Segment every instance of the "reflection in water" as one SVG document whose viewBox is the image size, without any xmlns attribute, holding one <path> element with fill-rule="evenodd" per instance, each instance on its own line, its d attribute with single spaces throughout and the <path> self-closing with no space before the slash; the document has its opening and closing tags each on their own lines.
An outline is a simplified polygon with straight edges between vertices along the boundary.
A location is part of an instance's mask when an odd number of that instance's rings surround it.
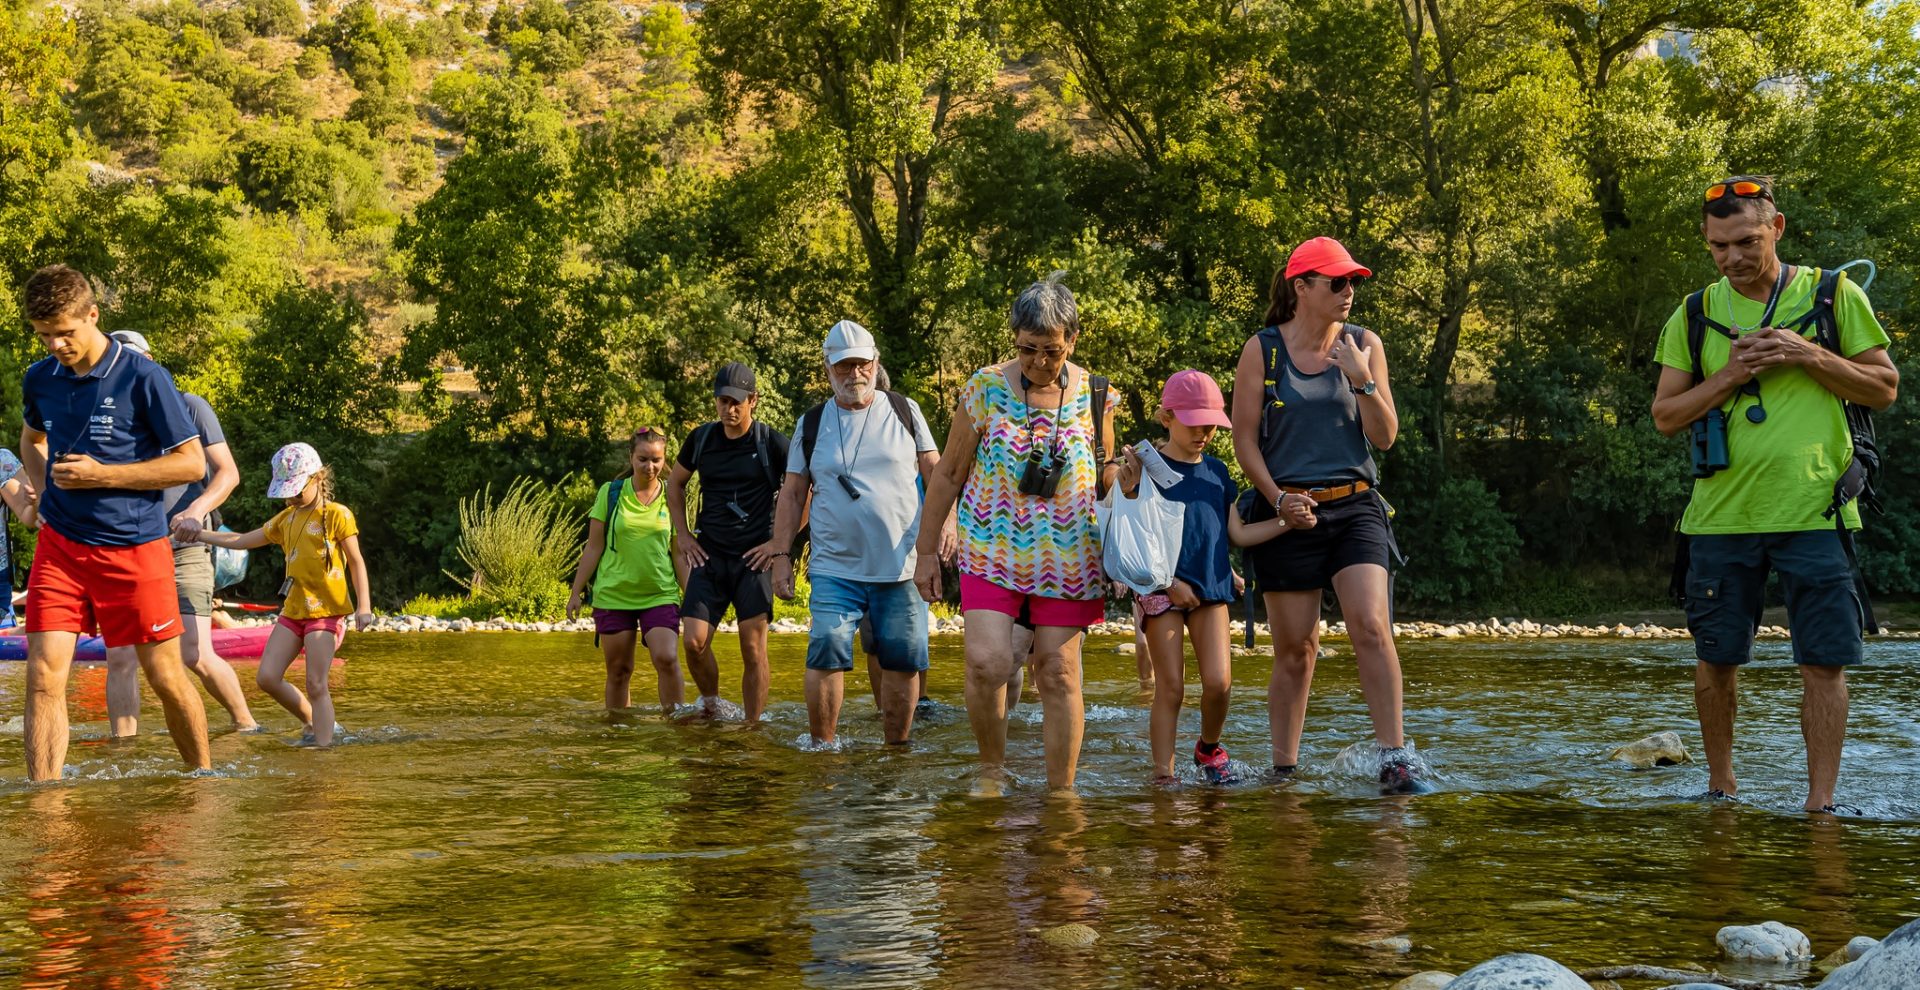
<svg viewBox="0 0 1920 990">
<path fill-rule="evenodd" d="M 19 888 L 31 943 L 24 947 L 25 963 L 20 985 L 29 988 L 60 988 L 102 985 L 98 974 L 115 973 L 114 984 L 139 987 L 170 987 L 180 967 L 192 928 L 202 923 L 195 909 L 212 905 L 179 905 L 170 896 L 180 887 L 165 862 L 185 822 L 193 817 L 194 793 L 165 795 L 155 803 L 120 814 L 100 815 L 97 809 L 75 808 L 83 799 L 70 788 L 48 788 L 35 790 L 25 801 L 33 837 L 28 844 L 34 867 Z"/>
<path fill-rule="evenodd" d="M 215 779 L 185 779 L 163 734 L 73 749 L 75 780 L 26 788 L 19 736 L 0 735 L 0 985 L 46 987 L 672 987 L 1032 988 L 1377 987 L 1420 968 L 1459 970 L 1505 950 L 1537 950 L 1571 965 L 1709 963 L 1718 927 L 1773 918 L 1806 930 L 1822 955 L 1856 934 L 1884 935 L 1911 910 L 1911 849 L 1920 836 L 1920 762 L 1910 758 L 1920 665 L 1883 664 L 1858 677 L 1853 720 L 1866 760 L 1849 751 L 1844 797 L 1868 806 L 1866 821 L 1811 821 L 1799 814 L 1798 682 L 1782 653 L 1743 675 L 1743 805 L 1698 805 L 1702 767 L 1634 773 L 1604 760 L 1611 746 L 1661 728 L 1690 728 L 1690 666 L 1683 644 L 1410 644 L 1405 660 L 1425 706 L 1408 712 L 1444 791 L 1389 799 L 1329 768 L 1331 756 L 1369 731 L 1353 673 L 1329 668 L 1300 780 L 1281 786 L 1150 788 L 1143 771 L 1147 714 L 1130 661 L 1098 642 L 1087 649 L 1089 728 L 1077 800 L 1043 795 L 1038 727 L 1016 717 L 1011 762 L 1023 784 L 1002 799 L 969 798 L 974 745 L 964 717 L 927 720 L 909 751 L 885 749 L 869 699 L 849 700 L 841 753 L 799 753 L 801 639 L 775 640 L 775 703 L 766 728 L 607 717 L 598 709 L 603 668 L 588 636 L 367 636 L 354 639 L 351 742 L 323 754 L 294 747 L 297 729 L 262 704 L 273 734 L 214 736 Z M 1265 712 L 1249 703 L 1228 720 L 1228 745 L 1260 746 Z M 18 712 L 18 666 L 0 665 L 0 726 Z M 1060 944 L 1046 936 L 1064 925 L 1086 925 L 1092 945 Z M 935 676 L 935 694 L 958 713 L 958 678 Z M 1240 677 L 1254 695 L 1267 671 L 1252 657 Z M 934 662 L 956 670 L 956 645 L 943 640 Z M 1405 937 L 1408 954 L 1367 944 Z"/>
</svg>

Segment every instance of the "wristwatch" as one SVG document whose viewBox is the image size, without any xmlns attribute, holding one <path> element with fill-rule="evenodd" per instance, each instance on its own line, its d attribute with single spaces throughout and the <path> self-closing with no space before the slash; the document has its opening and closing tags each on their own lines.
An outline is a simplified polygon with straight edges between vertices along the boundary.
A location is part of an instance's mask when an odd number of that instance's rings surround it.
<svg viewBox="0 0 1920 990">
<path fill-rule="evenodd" d="M 1364 385 L 1356 387 L 1350 386 L 1350 391 L 1355 394 L 1370 396 L 1376 393 L 1377 386 L 1375 380 L 1369 379 Z"/>
</svg>

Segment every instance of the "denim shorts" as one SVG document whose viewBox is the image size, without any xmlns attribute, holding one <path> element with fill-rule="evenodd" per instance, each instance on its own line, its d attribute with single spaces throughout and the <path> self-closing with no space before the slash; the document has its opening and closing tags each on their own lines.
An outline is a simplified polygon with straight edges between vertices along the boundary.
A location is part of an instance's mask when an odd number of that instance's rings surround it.
<svg viewBox="0 0 1920 990">
<path fill-rule="evenodd" d="M 1717 665 L 1739 665 L 1748 662 L 1765 603 L 1764 592 L 1769 571 L 1777 571 L 1785 598 L 1795 663 L 1818 666 L 1851 666 L 1863 661 L 1864 610 L 1855 586 L 1852 567 L 1838 533 L 1830 529 L 1789 533 L 1696 535 L 1689 537 L 1690 564 L 1686 581 L 1686 612 L 1699 661 Z"/>
<path fill-rule="evenodd" d="M 855 645 L 863 618 L 872 621 L 875 654 L 883 670 L 912 673 L 926 670 L 929 666 L 927 609 L 912 581 L 868 582 L 812 574 L 809 602 L 811 625 L 805 666 L 810 670 L 843 671 L 853 670 Z"/>
</svg>

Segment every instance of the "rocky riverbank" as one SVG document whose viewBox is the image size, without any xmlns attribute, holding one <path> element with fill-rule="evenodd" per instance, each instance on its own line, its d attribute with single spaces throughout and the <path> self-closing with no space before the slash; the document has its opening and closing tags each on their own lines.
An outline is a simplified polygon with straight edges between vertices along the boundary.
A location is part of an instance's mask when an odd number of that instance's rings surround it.
<svg viewBox="0 0 1920 990">
<path fill-rule="evenodd" d="M 1643 623 L 1630 626 L 1623 623 L 1587 625 L 1568 623 L 1545 623 L 1532 620 L 1491 618 L 1481 621 L 1395 623 L 1393 629 L 1397 639 L 1624 639 L 1679 640 L 1688 638 L 1686 629 Z M 416 615 L 392 615 L 378 617 L 372 631 L 408 633 L 431 632 L 592 632 L 592 621 L 587 618 L 555 622 L 520 622 L 503 619 L 476 620 L 467 618 L 447 619 Z M 1133 631 L 1130 619 L 1105 621 L 1091 628 L 1093 634 L 1129 636 Z M 962 618 L 935 618 L 932 631 L 937 635 L 958 635 L 965 629 Z M 791 617 L 776 619 L 771 630 L 778 633 L 802 633 L 809 627 L 805 620 Z M 1346 636 L 1345 622 L 1322 622 L 1319 629 L 1323 638 L 1340 639 Z M 1758 633 L 1761 638 L 1784 639 L 1790 634 L 1784 626 L 1763 626 Z M 1882 637 L 1902 639 L 1920 638 L 1920 631 L 1888 629 Z M 1236 642 L 1244 637 L 1244 623 L 1236 621 L 1231 624 Z M 1260 637 L 1268 636 L 1267 625 L 1256 623 L 1255 630 Z M 722 631 L 731 632 L 735 628 L 732 623 L 722 623 Z"/>
</svg>

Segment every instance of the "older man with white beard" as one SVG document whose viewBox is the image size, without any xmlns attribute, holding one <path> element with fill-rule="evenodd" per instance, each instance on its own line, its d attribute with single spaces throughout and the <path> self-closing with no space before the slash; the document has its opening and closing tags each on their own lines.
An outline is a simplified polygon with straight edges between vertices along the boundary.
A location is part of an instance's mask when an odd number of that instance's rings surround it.
<svg viewBox="0 0 1920 990">
<path fill-rule="evenodd" d="M 914 713 L 917 675 L 928 668 L 928 613 L 912 581 L 922 501 L 915 480 L 930 475 L 940 456 L 919 406 L 906 396 L 873 387 L 879 355 L 872 335 L 858 323 L 842 320 L 830 329 L 824 343 L 825 364 L 834 399 L 807 412 L 796 425 L 771 545 L 789 546 L 803 517 L 809 519 L 811 542 L 809 565 L 811 627 L 806 664 L 806 689 L 810 735 L 815 746 L 833 746 L 844 695 L 844 674 L 853 668 L 858 629 L 863 619 L 870 621 L 881 672 L 881 700 L 885 738 L 889 745 L 907 743 Z M 774 592 L 782 598 L 793 597 L 792 558 L 780 554 L 774 562 Z M 950 517 L 946 543 L 952 544 Z"/>
</svg>

